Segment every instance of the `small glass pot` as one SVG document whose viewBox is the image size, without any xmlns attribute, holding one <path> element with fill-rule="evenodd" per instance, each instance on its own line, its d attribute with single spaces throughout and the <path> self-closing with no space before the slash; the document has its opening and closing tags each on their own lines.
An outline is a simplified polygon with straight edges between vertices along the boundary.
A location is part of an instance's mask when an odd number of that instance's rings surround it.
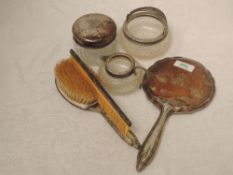
<svg viewBox="0 0 233 175">
<path fill-rule="evenodd" d="M 105 60 L 105 64 L 102 65 L 99 70 L 99 75 L 102 82 L 106 89 L 111 92 L 117 94 L 121 94 L 131 92 L 139 87 L 142 81 L 143 75 L 145 69 L 138 64 L 131 56 L 125 53 L 118 52 L 110 56 Z"/>
<path fill-rule="evenodd" d="M 86 64 L 94 66 L 99 66 L 103 63 L 102 56 L 109 55 L 115 52 L 116 44 L 115 40 L 117 28 L 115 22 L 109 17 L 103 14 L 93 13 L 82 16 L 75 21 L 72 28 L 73 38 L 74 42 L 74 46 L 73 46 L 75 51 L 81 58 Z"/>
<path fill-rule="evenodd" d="M 134 10 L 130 12 L 127 16 L 122 28 L 121 33 L 120 41 L 122 48 L 133 56 L 140 58 L 149 58 L 156 57 L 164 53 L 168 48 L 170 44 L 170 40 L 171 38 L 168 29 L 167 20 L 165 15 L 162 11 L 157 8 L 151 7 L 142 7 Z"/>
</svg>

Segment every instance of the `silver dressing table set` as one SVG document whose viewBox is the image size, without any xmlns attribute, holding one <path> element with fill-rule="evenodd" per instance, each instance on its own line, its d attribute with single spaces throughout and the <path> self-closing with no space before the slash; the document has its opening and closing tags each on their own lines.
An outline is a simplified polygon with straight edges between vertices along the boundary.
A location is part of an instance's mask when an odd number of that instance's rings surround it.
<svg viewBox="0 0 233 175">
<path fill-rule="evenodd" d="M 148 69 L 141 66 L 137 60 L 138 59 L 145 61 L 148 59 L 158 58 L 167 51 L 171 43 L 171 35 L 165 14 L 160 9 L 153 7 L 142 7 L 131 11 L 127 16 L 118 33 L 117 27 L 113 19 L 104 14 L 95 13 L 87 14 L 78 18 L 74 23 L 72 28 L 73 38 L 73 49 L 88 66 L 97 68 L 97 74 L 105 88 L 111 93 L 122 95 L 132 92 L 142 86 L 150 101 L 151 101 L 161 108 L 161 112 L 160 116 L 140 148 L 137 160 L 137 170 L 141 171 L 151 162 L 160 142 L 161 135 L 167 118 L 173 113 L 183 112 L 187 112 L 206 106 L 207 103 L 211 101 L 215 91 L 214 80 L 209 71 L 202 65 L 190 59 L 178 57 L 167 58 L 157 62 Z M 124 50 L 119 52 L 119 46 Z"/>
</svg>

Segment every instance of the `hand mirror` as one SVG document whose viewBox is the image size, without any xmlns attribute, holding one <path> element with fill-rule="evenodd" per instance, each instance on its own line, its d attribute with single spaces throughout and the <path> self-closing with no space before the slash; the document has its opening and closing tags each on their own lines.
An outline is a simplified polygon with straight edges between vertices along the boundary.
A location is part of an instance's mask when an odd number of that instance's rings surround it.
<svg viewBox="0 0 233 175">
<path fill-rule="evenodd" d="M 157 62 L 148 69 L 145 74 L 143 81 L 142 86 L 148 98 L 155 104 L 161 108 L 161 112 L 159 117 L 149 133 L 146 138 L 138 154 L 137 161 L 137 170 L 140 171 L 146 167 L 151 161 L 158 147 L 163 129 L 167 120 L 166 119 L 173 113 L 181 113 L 192 112 L 196 110 L 206 106 L 210 102 L 213 97 L 215 90 L 214 80 L 209 71 L 201 64 L 196 61 L 190 59 L 179 57 L 173 57 L 171 58 L 166 58 L 162 60 Z"/>
</svg>

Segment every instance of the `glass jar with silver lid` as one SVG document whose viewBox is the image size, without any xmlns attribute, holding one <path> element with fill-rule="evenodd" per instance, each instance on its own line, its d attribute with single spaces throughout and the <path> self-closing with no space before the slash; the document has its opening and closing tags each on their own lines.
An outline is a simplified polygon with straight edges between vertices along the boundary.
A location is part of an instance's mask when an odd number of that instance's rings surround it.
<svg viewBox="0 0 233 175">
<path fill-rule="evenodd" d="M 140 84 L 141 84 L 144 73 L 144 68 L 140 66 L 138 62 L 135 61 L 133 57 L 125 53 L 120 52 L 116 53 L 115 53 L 110 56 L 106 58 L 105 63 L 100 67 L 99 72 L 99 76 L 102 81 L 103 84 L 107 90 L 113 93 L 118 94 L 123 94 L 131 92 L 139 88 Z"/>
<path fill-rule="evenodd" d="M 73 38 L 74 42 L 74 49 L 76 52 L 86 64 L 94 66 L 99 66 L 104 62 L 101 58 L 102 56 L 109 55 L 115 52 L 116 43 L 115 41 L 117 28 L 115 23 L 112 18 L 109 17 L 103 14 L 95 13 L 90 13 L 92 14 L 87 14 L 83 16 L 82 16 L 75 21 L 72 27 Z"/>
<path fill-rule="evenodd" d="M 171 41 L 171 37 L 168 28 L 167 20 L 165 15 L 160 9 L 153 7 L 142 7 L 136 9 L 132 11 L 128 14 L 124 23 L 122 27 L 120 40 L 122 47 L 125 51 L 129 53 L 133 56 L 140 58 L 151 58 L 156 57 L 162 54 L 167 50 L 169 46 Z"/>
</svg>

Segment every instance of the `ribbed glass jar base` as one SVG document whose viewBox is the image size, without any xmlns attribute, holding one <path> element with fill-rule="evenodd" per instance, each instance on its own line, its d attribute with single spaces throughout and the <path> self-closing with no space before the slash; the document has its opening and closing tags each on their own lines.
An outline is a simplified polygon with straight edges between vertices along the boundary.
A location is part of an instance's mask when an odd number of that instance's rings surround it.
<svg viewBox="0 0 233 175">
<path fill-rule="evenodd" d="M 155 44 L 150 45 L 140 44 L 142 43 L 137 43 L 128 39 L 124 34 L 122 30 L 121 30 L 119 35 L 119 43 L 123 50 L 130 54 L 131 55 L 138 58 L 155 58 L 160 56 L 164 54 L 168 49 L 171 44 L 172 40 L 172 38 L 170 32 L 168 32 L 167 36 L 161 41 Z"/>
<path fill-rule="evenodd" d="M 75 51 L 86 64 L 92 66 L 100 66 L 104 63 L 103 58 L 104 56 L 108 56 L 112 54 L 116 51 L 116 41 L 114 41 L 110 44 L 104 47 L 100 48 L 87 48 L 79 46 L 74 40 L 73 42 L 73 47 Z"/>
</svg>

